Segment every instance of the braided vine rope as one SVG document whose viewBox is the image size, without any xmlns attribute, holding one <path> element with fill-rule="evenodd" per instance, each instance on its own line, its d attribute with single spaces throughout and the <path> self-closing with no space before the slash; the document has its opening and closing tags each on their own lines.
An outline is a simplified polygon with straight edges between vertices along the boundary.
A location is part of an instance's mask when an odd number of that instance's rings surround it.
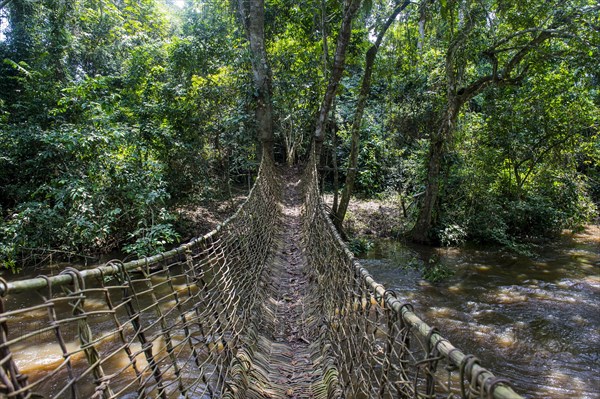
<svg viewBox="0 0 600 399">
<path fill-rule="evenodd" d="M 255 313 L 264 295 L 259 288 L 265 266 L 271 256 L 280 215 L 279 200 L 280 190 L 272 162 L 267 160 L 262 163 L 257 180 L 248 198 L 236 213 L 213 231 L 177 248 L 158 255 L 126 263 L 114 261 L 93 269 L 79 271 L 70 268 L 55 276 L 42 276 L 22 281 L 0 282 L 0 397 L 25 398 L 38 396 L 79 398 L 216 397 L 237 387 L 230 382 L 239 364 L 238 349 L 257 323 Z"/>
<path fill-rule="evenodd" d="M 321 344 L 326 347 L 335 355 L 335 372 L 346 398 L 479 398 L 516 399 L 522 397 L 514 392 L 507 380 L 496 377 L 480 365 L 477 359 L 458 350 L 434 328 L 429 326 L 415 314 L 411 305 L 402 303 L 394 293 L 375 281 L 367 270 L 355 259 L 338 234 L 326 211 L 319 192 L 316 163 L 312 157 L 305 171 L 304 179 L 305 202 L 303 239 L 310 267 L 310 272 L 317 283 L 312 287 L 314 296 L 319 298 L 320 312 L 324 315 L 326 327 Z"/>
<path fill-rule="evenodd" d="M 282 183 L 270 159 L 264 159 L 252 192 L 236 213 L 213 231 L 166 253 L 127 263 L 114 261 L 93 269 L 79 271 L 68 267 L 62 274 L 12 282 L 0 281 L 0 397 L 13 398 L 54 397 L 79 398 L 319 398 L 518 398 L 506 381 L 495 377 L 472 356 L 465 355 L 417 317 L 409 304 L 402 304 L 391 291 L 378 284 L 345 247 L 324 210 L 318 190 L 316 164 L 311 157 L 302 179 L 303 195 L 301 221 L 298 232 L 285 225 L 282 209 Z M 296 331 L 281 333 L 283 318 L 299 319 L 286 327 Z M 290 240 L 298 241 L 299 250 L 290 256 Z"/>
</svg>

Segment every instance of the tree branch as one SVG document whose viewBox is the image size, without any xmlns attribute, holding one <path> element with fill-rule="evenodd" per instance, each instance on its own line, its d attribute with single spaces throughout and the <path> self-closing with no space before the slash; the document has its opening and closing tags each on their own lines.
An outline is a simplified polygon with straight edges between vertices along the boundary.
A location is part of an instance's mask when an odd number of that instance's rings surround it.
<svg viewBox="0 0 600 399">
<path fill-rule="evenodd" d="M 324 134 L 325 124 L 338 86 L 342 76 L 345 65 L 346 53 L 350 40 L 352 26 L 352 22 L 361 4 L 361 0 L 346 0 L 344 4 L 344 12 L 340 30 L 338 34 L 336 50 L 334 57 L 334 62 L 329 82 L 323 100 L 321 104 L 317 121 L 314 133 L 314 139 L 317 145 L 316 146 L 317 153 L 320 154 L 320 146 L 324 139 Z"/>
<path fill-rule="evenodd" d="M 396 0 L 397 2 L 395 7 L 380 30 L 375 42 L 366 53 L 365 68 L 354 116 L 351 131 L 351 149 L 348 162 L 350 169 L 347 176 L 343 192 L 338 206 L 335 211 L 334 224 L 339 231 L 342 231 L 342 223 L 345 217 L 349 203 L 351 195 L 354 189 L 357 172 L 358 155 L 360 142 L 360 129 L 365 109 L 371 86 L 371 79 L 376 56 L 385 34 L 400 12 L 406 8 L 411 2 L 407 1 Z"/>
<path fill-rule="evenodd" d="M 551 33 L 547 31 L 542 31 L 538 36 L 525 46 L 512 57 L 509 61 L 504 69 L 502 78 L 509 78 L 512 71 L 524 58 L 530 51 L 537 47 L 545 41 L 552 37 Z"/>
<path fill-rule="evenodd" d="M 555 148 L 560 146 L 573 137 L 568 135 L 567 137 L 550 144 L 544 149 L 539 153 L 537 157 L 530 157 L 530 165 L 525 175 L 522 179 L 523 183 L 527 180 L 535 168 L 547 154 Z"/>
<path fill-rule="evenodd" d="M 516 77 L 510 77 L 513 71 L 523 60 L 527 54 L 545 41 L 551 38 L 552 34 L 550 30 L 542 30 L 541 33 L 520 49 L 505 65 L 500 74 L 498 72 L 498 61 L 496 56 L 496 52 L 487 50 L 482 53 L 489 58 L 492 64 L 493 70 L 491 74 L 481 77 L 469 85 L 458 90 L 457 94 L 462 104 L 479 93 L 488 86 L 493 83 L 505 85 L 517 84 L 524 78 L 529 67 L 527 65 L 522 72 Z"/>
<path fill-rule="evenodd" d="M 495 53 L 500 51 L 501 50 L 495 51 L 490 49 L 495 49 L 507 43 L 511 40 L 517 37 L 530 33 L 535 33 L 539 32 L 544 29 L 543 28 L 535 27 L 536 28 L 531 28 L 516 32 L 503 38 L 497 42 L 492 45 L 492 46 L 486 51 Z"/>
<path fill-rule="evenodd" d="M 401 12 L 412 2 L 409 0 L 407 0 L 402 3 L 398 2 L 396 6 L 388 18 L 386 22 L 382 27 L 379 33 L 373 46 L 379 48 L 385 34 L 400 12 Z"/>
<path fill-rule="evenodd" d="M 491 74 L 482 77 L 478 79 L 474 82 L 468 86 L 460 89 L 457 94 L 460 99 L 460 101 L 462 104 L 479 93 L 493 82 L 497 81 L 496 76 Z"/>
</svg>

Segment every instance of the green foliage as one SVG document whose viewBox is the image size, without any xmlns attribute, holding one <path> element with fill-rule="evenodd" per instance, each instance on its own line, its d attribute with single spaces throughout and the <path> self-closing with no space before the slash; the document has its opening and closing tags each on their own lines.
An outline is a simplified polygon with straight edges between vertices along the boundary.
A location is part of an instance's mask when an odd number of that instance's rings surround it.
<svg viewBox="0 0 600 399">
<path fill-rule="evenodd" d="M 370 102 L 367 112 L 377 116 L 365 129 L 365 148 L 373 141 L 385 137 L 386 146 L 375 158 L 365 153 L 361 171 L 368 186 L 376 191 L 396 192 L 403 198 L 418 198 L 428 183 L 426 172 L 430 155 L 427 148 L 429 141 L 439 133 L 450 89 L 459 94 L 461 89 L 494 70 L 487 48 L 503 43 L 494 54 L 500 67 L 532 39 L 533 34 L 520 31 L 555 23 L 563 33 L 526 54 L 527 66 L 515 72 L 516 82 L 503 82 L 470 99 L 463 107 L 449 137 L 445 137 L 439 180 L 440 190 L 433 217 L 435 241 L 443 245 L 459 245 L 467 241 L 492 242 L 525 252 L 527 241 L 556 235 L 566 228 L 575 228 L 594 219 L 598 211 L 597 154 L 599 105 L 595 62 L 591 60 L 590 43 L 598 43 L 599 35 L 583 26 L 594 18 L 584 1 L 567 5 L 537 4 L 533 8 L 512 2 L 443 2 L 425 6 L 418 12 L 409 14 L 405 23 L 393 29 L 378 59 L 377 81 L 371 95 L 379 100 Z M 425 31 L 419 32 L 419 21 L 424 21 Z M 387 162 L 388 155 L 394 161 L 392 168 Z M 408 217 L 415 217 L 408 206 Z M 372 176 L 384 182 L 381 186 Z"/>
<path fill-rule="evenodd" d="M 13 265 L 23 252 L 33 249 L 58 249 L 65 251 L 86 253 L 109 250 L 124 241 L 134 241 L 132 245 L 149 250 L 157 249 L 176 240 L 177 236 L 169 229 L 171 217 L 165 208 L 169 195 L 165 187 L 162 165 L 135 146 L 140 131 L 121 126 L 108 128 L 86 128 L 64 125 L 54 130 L 46 131 L 15 127 L 0 131 L 0 140 L 7 144 L 6 157 L 2 159 L 0 179 L 6 189 L 4 203 L 16 203 L 0 226 L 0 240 L 4 243 L 0 256 L 8 266 Z M 126 231 L 136 231 L 126 237 Z"/>
<path fill-rule="evenodd" d="M 231 182 L 245 182 L 257 166 L 253 88 L 250 77 L 251 55 L 229 1 L 188 1 L 182 10 L 160 0 L 13 1 L 4 8 L 8 24 L 0 41 L 0 251 L 5 267 L 16 269 L 22 254 L 32 248 L 95 252 L 123 247 L 130 253 L 144 255 L 159 251 L 178 239 L 169 209 L 178 203 L 219 198 L 230 192 Z M 427 173 L 432 141 L 439 134 L 449 99 L 514 56 L 543 29 L 551 28 L 553 37 L 531 50 L 512 72 L 510 82 L 498 79 L 464 103 L 443 143 L 438 196 L 432 222 L 438 243 L 457 246 L 467 241 L 491 242 L 523 251 L 527 240 L 554 236 L 564 228 L 575 228 L 597 217 L 600 200 L 599 79 L 597 65 L 599 43 L 597 5 L 583 0 L 567 3 L 498 1 L 430 2 L 408 7 L 389 30 L 377 57 L 370 96 L 363 120 L 356 192 L 365 196 L 390 195 L 402 199 L 408 221 L 414 219 L 428 183 Z M 340 2 L 274 0 L 267 2 L 265 31 L 268 54 L 273 73 L 273 102 L 277 160 L 298 160 L 309 148 L 315 120 L 330 71 L 342 6 Z M 339 167 L 348 164 L 349 136 L 366 49 L 372 44 L 374 30 L 387 18 L 389 2 L 366 1 L 354 24 L 345 77 L 340 86 L 326 141 L 331 144 L 332 130 L 337 132 L 337 147 L 326 146 L 323 161 L 331 164 L 334 151 Z M 355 249 L 365 251 L 368 243 L 354 243 Z M 330 54 L 323 54 L 325 37 Z"/>
<path fill-rule="evenodd" d="M 198 7 L 190 2 L 181 12 L 155 0 L 113 2 L 79 0 L 71 2 L 45 0 L 32 8 L 28 2 L 14 1 L 8 5 L 9 26 L 6 39 L 0 43 L 1 74 L 0 79 L 0 140 L 3 150 L 0 159 L 0 203 L 3 219 L 0 223 L 0 255 L 5 266 L 14 268 L 27 251 L 41 249 L 94 253 L 120 248 L 140 256 L 155 253 L 178 239 L 169 208 L 178 202 L 215 198 L 229 191 L 229 181 L 242 180 L 257 167 L 255 139 L 252 135 L 248 65 L 228 2 L 218 1 Z"/>
<path fill-rule="evenodd" d="M 429 262 L 422 271 L 422 275 L 424 279 L 430 282 L 435 283 L 440 282 L 450 277 L 454 274 L 454 271 L 446 265 L 440 262 L 436 257 L 432 257 Z"/>
<path fill-rule="evenodd" d="M 456 224 L 448 224 L 438 233 L 441 245 L 446 246 L 459 246 L 465 243 L 467 236 L 467 230 L 463 226 Z"/>
<path fill-rule="evenodd" d="M 586 79 L 563 63 L 527 80 L 520 86 L 489 91 L 477 112 L 471 110 L 464 118 L 458 133 L 463 142 L 461 150 L 455 152 L 456 159 L 451 167 L 446 189 L 448 193 L 444 199 L 443 215 L 440 219 L 440 240 L 445 241 L 448 227 L 459 225 L 468 239 L 481 242 L 492 242 L 508 246 L 520 251 L 524 250 L 522 241 L 543 237 L 554 237 L 566 228 L 574 228 L 593 219 L 597 212 L 597 206 L 591 201 L 589 179 L 582 171 L 586 170 L 585 161 L 595 157 L 593 150 L 597 137 L 598 108 L 592 103 L 588 93 Z"/>
<path fill-rule="evenodd" d="M 142 257 L 157 254 L 165 251 L 167 245 L 177 241 L 179 238 L 179 234 L 174 230 L 172 225 L 168 223 L 158 224 L 147 226 L 144 225 L 145 221 L 139 221 L 143 225 L 129 234 L 129 238 L 132 243 L 124 246 L 123 249 L 126 253 L 134 254 L 138 257 Z M 161 219 L 166 219 L 164 214 Z"/>
<path fill-rule="evenodd" d="M 415 270 L 421 273 L 423 279 L 433 283 L 438 283 L 443 281 L 454 275 L 454 270 L 450 267 L 441 261 L 439 255 L 435 253 L 428 257 L 425 257 L 418 252 L 407 248 L 408 257 L 404 253 L 402 259 L 399 263 L 404 270 Z"/>
<path fill-rule="evenodd" d="M 354 255 L 358 256 L 366 253 L 373 248 L 374 244 L 373 242 L 364 237 L 354 237 L 347 243 L 348 247 L 353 253 Z"/>
</svg>

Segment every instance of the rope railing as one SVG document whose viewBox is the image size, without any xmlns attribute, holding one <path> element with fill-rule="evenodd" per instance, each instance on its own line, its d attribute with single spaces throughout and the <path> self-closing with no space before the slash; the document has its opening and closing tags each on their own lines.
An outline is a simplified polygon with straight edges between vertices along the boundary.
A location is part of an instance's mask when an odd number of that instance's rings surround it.
<svg viewBox="0 0 600 399">
<path fill-rule="evenodd" d="M 280 214 L 279 187 L 272 162 L 267 159 L 261 165 L 257 180 L 248 198 L 233 216 L 211 232 L 165 253 L 126 263 L 114 261 L 92 269 L 80 271 L 70 268 L 55 276 L 43 276 L 21 281 L 0 281 L 0 397 L 13 398 L 50 397 L 86 398 L 122 398 L 219 397 L 222 393 L 236 388 L 229 383 L 237 365 L 238 348 L 243 346 L 246 331 L 258 323 L 254 314 L 261 301 L 259 282 L 271 254 Z"/>
<path fill-rule="evenodd" d="M 435 329 L 428 325 L 414 313 L 412 305 L 402 302 L 394 292 L 377 283 L 368 271 L 354 257 L 338 234 L 326 211 L 319 192 L 316 163 L 312 157 L 305 171 L 304 180 L 305 202 L 303 240 L 310 266 L 308 272 L 317 283 L 312 287 L 314 296 L 321 298 L 319 305 L 326 326 L 321 344 L 329 350 L 335 360 L 335 373 L 345 398 L 472 398 L 518 399 L 522 397 L 514 392 L 507 380 L 495 376 L 481 365 L 478 359 L 457 349 Z"/>
<path fill-rule="evenodd" d="M 464 354 L 416 315 L 410 304 L 402 303 L 395 293 L 378 284 L 351 254 L 332 225 L 319 194 L 316 164 L 311 157 L 302 178 L 303 199 L 288 200 L 286 210 L 303 208 L 301 213 L 282 212 L 282 181 L 269 158 L 264 158 L 249 197 L 232 216 L 212 232 L 159 255 L 125 263 L 114 261 L 89 270 L 65 269 L 61 274 L 10 282 L 0 279 L 0 398 L 198 398 L 247 399 L 260 398 L 476 398 L 519 399 L 506 380 L 495 377 L 472 356 Z M 283 323 L 285 317 L 297 319 L 295 323 Z"/>
</svg>

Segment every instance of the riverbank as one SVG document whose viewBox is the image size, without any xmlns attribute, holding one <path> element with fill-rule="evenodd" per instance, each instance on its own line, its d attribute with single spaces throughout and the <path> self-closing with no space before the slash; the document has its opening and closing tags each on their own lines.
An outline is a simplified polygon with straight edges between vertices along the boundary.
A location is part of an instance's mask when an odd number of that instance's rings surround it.
<svg viewBox="0 0 600 399">
<path fill-rule="evenodd" d="M 234 214 L 241 204 L 247 198 L 246 194 L 239 194 L 235 195 L 230 199 L 225 199 L 218 201 L 207 201 L 200 204 L 188 204 L 176 207 L 172 212 L 177 215 L 177 219 L 174 224 L 175 229 L 180 235 L 180 242 L 185 242 L 195 237 L 201 236 L 209 232 L 215 228 L 229 217 Z"/>
<path fill-rule="evenodd" d="M 508 377 L 513 383 L 517 392 L 528 398 L 545 399 L 574 398 L 597 399 L 600 388 L 597 372 L 599 364 L 600 316 L 598 312 L 600 288 L 600 228 L 596 225 L 588 225 L 584 231 L 576 233 L 566 232 L 558 239 L 538 248 L 532 256 L 524 256 L 499 247 L 436 248 L 405 243 L 394 240 L 372 238 L 373 248 L 362 256 L 361 262 L 373 275 L 376 281 L 393 290 L 403 302 L 411 303 L 427 323 L 439 327 L 443 335 L 460 348 L 475 355 L 501 377 Z M 425 282 L 423 270 L 432 263 L 452 271 L 452 275 L 436 283 Z"/>
<path fill-rule="evenodd" d="M 567 230 L 563 231 L 562 238 L 565 239 L 580 243 L 594 243 L 600 246 L 600 228 L 600 224 L 587 224 L 582 231 L 574 232 Z M 599 246 L 599 252 L 600 248 Z"/>
<path fill-rule="evenodd" d="M 381 199 L 360 199 L 352 198 L 348 208 L 347 214 L 343 224 L 344 229 L 349 236 L 369 236 L 383 238 L 390 238 L 399 237 L 401 233 L 407 230 L 409 219 L 404 217 L 400 203 L 392 198 Z M 324 194 L 323 198 L 327 206 L 331 208 L 333 201 L 333 194 Z"/>
<path fill-rule="evenodd" d="M 351 237 L 366 238 L 397 238 L 401 236 L 410 229 L 412 221 L 411 217 L 404 217 L 401 204 L 393 198 L 379 199 L 362 199 L 352 198 L 348 210 L 343 226 L 347 234 Z M 600 219 L 597 223 L 589 223 L 579 230 L 575 231 L 564 229 L 560 237 L 555 240 L 570 240 L 574 242 L 585 243 L 595 243 L 600 245 Z M 331 207 L 333 200 L 333 194 L 325 194 L 323 197 L 327 206 Z"/>
</svg>

